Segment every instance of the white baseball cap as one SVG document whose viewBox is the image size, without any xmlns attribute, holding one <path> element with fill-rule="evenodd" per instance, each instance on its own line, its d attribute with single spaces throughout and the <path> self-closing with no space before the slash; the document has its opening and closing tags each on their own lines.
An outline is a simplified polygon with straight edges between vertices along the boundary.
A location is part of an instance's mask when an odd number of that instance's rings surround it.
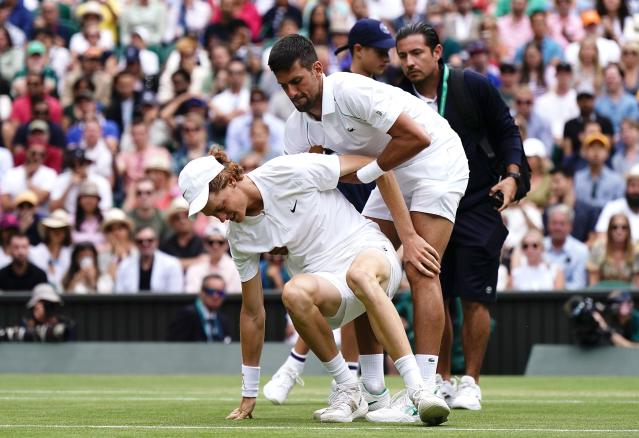
<svg viewBox="0 0 639 438">
<path fill-rule="evenodd" d="M 537 157 L 546 158 L 546 149 L 544 143 L 540 140 L 536 138 L 526 138 L 523 143 L 524 152 L 526 157 Z"/>
<path fill-rule="evenodd" d="M 184 198 L 189 204 L 188 214 L 191 216 L 199 212 L 205 207 L 208 200 L 209 192 L 209 183 L 218 175 L 219 175 L 225 167 L 212 156 L 207 156 L 192 160 L 186 165 L 180 173 L 178 181 L 179 186 Z"/>
</svg>

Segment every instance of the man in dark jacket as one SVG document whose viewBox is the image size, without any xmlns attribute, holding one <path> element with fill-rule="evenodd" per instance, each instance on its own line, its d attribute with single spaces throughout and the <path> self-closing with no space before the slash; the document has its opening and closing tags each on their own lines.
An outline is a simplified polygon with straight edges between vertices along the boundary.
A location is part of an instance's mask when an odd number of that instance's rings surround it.
<svg viewBox="0 0 639 438">
<path fill-rule="evenodd" d="M 225 284 L 223 278 L 215 273 L 205 277 L 202 282 L 202 287 L 198 297 L 194 304 L 184 307 L 170 324 L 167 340 L 183 342 L 222 342 L 227 343 L 231 342 L 230 331 L 230 323 L 228 317 L 219 311 L 224 301 L 225 291 Z"/>
<path fill-rule="evenodd" d="M 470 110 L 477 114 L 480 122 L 478 127 L 470 126 L 465 109 L 458 109 L 451 93 L 464 93 L 464 90 L 451 90 L 450 69 L 441 62 L 442 48 L 437 33 L 428 25 L 420 23 L 403 27 L 396 36 L 398 54 L 406 79 L 403 88 L 425 101 L 442 115 L 461 138 L 469 162 L 470 177 L 467 189 L 459 205 L 452 235 L 442 260 L 440 279 L 445 299 L 462 297 L 464 321 L 462 334 L 467 373 L 462 378 L 456 394 L 451 394 L 452 385 L 442 384 L 442 390 L 450 406 L 476 410 L 481 408 L 481 393 L 477 383 L 490 332 L 490 315 L 487 305 L 495 300 L 500 251 L 507 234 L 499 212 L 504 210 L 514 199 L 521 176 L 519 172 L 522 164 L 522 145 L 519 131 L 497 89 L 484 77 L 470 70 L 463 72 L 463 83 L 472 102 Z M 450 378 L 450 361 L 452 337 L 451 315 L 447 312 L 446 325 L 440 353 L 438 370 L 445 381 Z M 506 163 L 506 173 L 497 176 L 492 162 L 479 144 L 484 136 L 495 152 Z M 497 209 L 493 195 L 500 190 L 504 198 Z"/>
</svg>

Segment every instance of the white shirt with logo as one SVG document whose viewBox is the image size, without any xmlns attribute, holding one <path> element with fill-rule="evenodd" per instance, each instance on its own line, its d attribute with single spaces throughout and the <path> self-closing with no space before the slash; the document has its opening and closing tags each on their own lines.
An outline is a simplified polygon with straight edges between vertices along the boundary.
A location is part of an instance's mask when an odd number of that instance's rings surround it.
<svg viewBox="0 0 639 438">
<path fill-rule="evenodd" d="M 301 272 L 343 272 L 344 263 L 353 252 L 348 249 L 355 246 L 353 242 L 368 238 L 385 239 L 377 225 L 361 216 L 336 188 L 340 172 L 339 158 L 334 155 L 306 154 L 291 156 L 282 156 L 269 161 L 246 175 L 255 183 L 261 194 L 264 208 L 263 212 L 256 216 L 246 216 L 242 223 L 230 222 L 228 236 L 232 256 L 244 283 L 258 274 L 260 255 L 277 247 L 288 247 L 287 267 L 293 276 Z"/>
<path fill-rule="evenodd" d="M 461 142 L 446 120 L 420 99 L 400 89 L 357 74 L 343 72 L 334 74 L 323 78 L 322 113 L 321 121 L 317 121 L 306 113 L 294 111 L 287 121 L 285 135 L 285 153 L 292 154 L 308 151 L 311 146 L 321 145 L 340 154 L 355 154 L 378 157 L 392 138 L 387 132 L 393 125 L 403 111 L 425 129 L 431 138 L 431 144 L 415 156 L 400 165 L 398 169 L 445 151 L 453 145 L 463 151 Z"/>
</svg>

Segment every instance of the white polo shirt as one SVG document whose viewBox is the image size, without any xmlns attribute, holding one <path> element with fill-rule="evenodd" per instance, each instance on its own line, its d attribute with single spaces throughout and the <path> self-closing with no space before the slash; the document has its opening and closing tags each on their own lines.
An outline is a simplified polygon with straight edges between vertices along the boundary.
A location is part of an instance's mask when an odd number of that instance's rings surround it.
<svg viewBox="0 0 639 438">
<path fill-rule="evenodd" d="M 339 158 L 335 155 L 305 154 L 282 156 L 273 159 L 246 175 L 257 185 L 263 200 L 264 211 L 256 216 L 248 216 L 240 223 L 230 222 L 228 236 L 232 256 L 244 283 L 258 274 L 260 255 L 277 247 L 288 247 L 287 267 L 293 275 L 303 272 L 339 272 L 346 269 L 343 262 L 350 260 L 351 248 L 358 239 L 367 239 L 371 234 L 380 239 L 385 239 L 377 225 L 361 216 L 336 188 L 340 172 Z"/>
<path fill-rule="evenodd" d="M 307 152 L 312 145 L 321 145 L 340 154 L 355 154 L 378 157 L 392 138 L 387 133 L 402 112 L 406 113 L 421 126 L 425 129 L 431 138 L 431 144 L 415 156 L 397 167 L 401 168 L 435 154 L 444 145 L 455 139 L 461 144 L 457 135 L 443 117 L 418 98 L 400 89 L 357 74 L 342 72 L 323 77 L 322 120 L 318 122 L 306 113 L 294 111 L 287 121 L 285 133 L 285 153 L 292 154 Z"/>
</svg>

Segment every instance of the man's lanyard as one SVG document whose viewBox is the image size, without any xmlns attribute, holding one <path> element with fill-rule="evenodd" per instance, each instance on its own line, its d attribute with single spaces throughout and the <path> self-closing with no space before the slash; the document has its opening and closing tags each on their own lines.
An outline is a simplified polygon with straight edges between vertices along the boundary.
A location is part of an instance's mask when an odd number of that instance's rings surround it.
<svg viewBox="0 0 639 438">
<path fill-rule="evenodd" d="M 448 86 L 449 70 L 446 64 L 444 64 L 443 71 L 442 90 L 441 95 L 439 101 L 439 113 L 443 118 L 445 111 L 447 98 Z"/>
</svg>

